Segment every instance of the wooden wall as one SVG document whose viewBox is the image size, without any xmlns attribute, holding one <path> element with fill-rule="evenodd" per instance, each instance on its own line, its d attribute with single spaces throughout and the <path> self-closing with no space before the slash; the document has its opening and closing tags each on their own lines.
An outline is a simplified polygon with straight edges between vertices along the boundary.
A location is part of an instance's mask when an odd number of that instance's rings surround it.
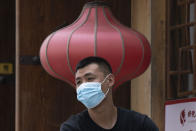
<svg viewBox="0 0 196 131">
<path fill-rule="evenodd" d="M 15 126 L 14 127 L 15 85 L 16 87 L 16 131 L 50 131 L 59 130 L 60 123 L 67 119 L 72 114 L 78 112 L 85 108 L 76 100 L 75 90 L 65 83 L 50 77 L 43 69 L 40 65 L 23 65 L 19 63 L 20 57 L 28 55 L 33 56 L 38 56 L 40 46 L 45 37 L 50 33 L 58 26 L 64 23 L 71 23 L 76 19 L 80 12 L 84 3 L 92 0 L 53 1 L 45 0 L 41 1 L 35 0 L 15 0 L 8 0 L 0 2 L 0 14 L 1 18 L 0 25 L 0 62 L 9 62 L 15 65 L 15 34 L 16 36 L 16 77 L 16 86 L 14 80 L 14 73 L 8 76 L 9 82 L 6 84 L 0 84 L 0 129 L 4 131 L 13 131 Z M 117 18 L 124 24 L 129 26 L 131 22 L 134 29 L 135 29 L 146 35 L 152 46 L 152 65 L 144 75 L 132 82 L 132 89 L 130 90 L 130 83 L 128 82 L 122 85 L 114 94 L 114 98 L 116 105 L 122 106 L 127 108 L 131 107 L 137 111 L 147 114 L 154 120 L 159 127 L 160 131 L 164 131 L 164 112 L 165 90 L 165 24 L 165 16 L 166 10 L 165 0 L 131 0 L 122 1 L 118 0 L 107 0 L 112 6 L 112 10 Z M 16 5 L 16 23 L 15 20 L 15 3 Z M 129 99 L 130 93 L 131 92 L 133 99 Z M 15 22 L 16 24 L 16 34 L 15 31 Z M 131 13 L 131 5 L 132 7 L 132 16 Z"/>
<path fill-rule="evenodd" d="M 0 64 L 5 63 L 9 63 L 13 65 L 14 68 L 15 58 L 15 1 L 13 0 L 7 0 L 5 1 L 0 1 L 0 49 Z M 14 125 L 15 99 L 15 91 L 14 76 L 15 74 L 13 70 L 13 73 L 9 75 L 3 74 L 2 75 L 0 71 L 0 130 L 3 131 L 14 131 Z"/>
<path fill-rule="evenodd" d="M 87 0 L 69 0 L 71 1 L 63 0 L 59 1 L 43 0 L 16 0 L 16 131 L 58 131 L 60 124 L 68 118 L 72 114 L 79 112 L 85 108 L 76 100 L 76 94 L 74 89 L 67 84 L 61 81 L 55 79 L 48 75 L 43 69 L 40 65 L 26 65 L 20 63 L 20 58 L 23 56 L 39 56 L 39 50 L 43 40 L 58 26 L 64 23 L 72 23 L 78 16 L 84 4 Z M 130 25 L 131 20 L 130 11 L 130 0 L 124 0 L 123 2 L 119 0 L 107 0 L 112 5 L 112 9 L 116 17 L 126 25 Z M 130 107 L 130 83 L 125 83 L 120 90 L 118 89 L 114 94 L 114 98 L 116 105 L 122 106 L 128 108 Z"/>
</svg>

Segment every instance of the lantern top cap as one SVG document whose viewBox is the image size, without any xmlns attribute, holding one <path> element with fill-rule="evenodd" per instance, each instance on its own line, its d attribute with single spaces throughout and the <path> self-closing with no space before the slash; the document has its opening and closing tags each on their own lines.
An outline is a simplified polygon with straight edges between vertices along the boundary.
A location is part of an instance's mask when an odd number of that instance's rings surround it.
<svg viewBox="0 0 196 131">
<path fill-rule="evenodd" d="M 87 2 L 84 6 L 84 7 L 88 7 L 101 6 L 105 6 L 109 7 L 109 6 L 106 2 L 102 1 L 93 1 L 91 2 Z"/>
</svg>

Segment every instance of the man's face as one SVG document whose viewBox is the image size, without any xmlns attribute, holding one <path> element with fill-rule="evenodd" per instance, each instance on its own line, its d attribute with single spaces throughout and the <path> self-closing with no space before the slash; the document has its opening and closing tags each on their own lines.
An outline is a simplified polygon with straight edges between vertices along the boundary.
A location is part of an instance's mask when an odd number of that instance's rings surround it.
<svg viewBox="0 0 196 131">
<path fill-rule="evenodd" d="M 104 73 L 102 72 L 97 64 L 93 63 L 91 64 L 90 64 L 78 70 L 75 75 L 76 88 L 78 88 L 82 83 L 91 82 L 101 82 L 103 81 L 105 77 L 104 78 Z"/>
</svg>

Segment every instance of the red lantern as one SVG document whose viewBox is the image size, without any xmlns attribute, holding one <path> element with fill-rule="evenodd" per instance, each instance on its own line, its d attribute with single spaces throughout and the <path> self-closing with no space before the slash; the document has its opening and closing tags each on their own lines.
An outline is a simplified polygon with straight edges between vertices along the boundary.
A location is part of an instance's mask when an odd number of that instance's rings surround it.
<svg viewBox="0 0 196 131">
<path fill-rule="evenodd" d="M 76 64 L 81 60 L 86 57 L 93 56 L 97 56 L 101 57 L 105 59 L 111 64 L 115 77 L 116 82 L 114 88 L 115 88 L 125 81 L 132 79 L 138 76 L 144 72 L 148 66 L 150 62 L 151 53 L 149 44 L 147 40 L 144 36 L 137 32 L 121 24 L 118 20 L 114 18 L 108 6 L 102 2 L 88 2 L 84 7 L 81 14 L 77 20 L 72 24 L 53 33 L 48 36 L 43 43 L 40 50 L 40 57 L 42 65 L 47 72 L 51 75 L 68 83 L 74 87 L 75 83 L 74 77 Z"/>
</svg>

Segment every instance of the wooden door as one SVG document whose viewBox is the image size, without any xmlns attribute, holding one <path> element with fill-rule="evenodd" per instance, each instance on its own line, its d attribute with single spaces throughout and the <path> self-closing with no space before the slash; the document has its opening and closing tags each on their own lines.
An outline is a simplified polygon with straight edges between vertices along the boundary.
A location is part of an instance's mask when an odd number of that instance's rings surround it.
<svg viewBox="0 0 196 131">
<path fill-rule="evenodd" d="M 29 64 L 25 59 L 32 59 L 31 55 L 32 56 L 38 56 L 40 47 L 43 41 L 50 33 L 54 31 L 56 27 L 65 23 L 71 23 L 77 18 L 81 11 L 83 6 L 86 2 L 91 0 L 73 0 L 69 1 L 65 0 L 58 1 L 44 0 L 17 0 L 16 3 L 16 30 L 17 60 L 16 103 L 16 131 L 58 131 L 61 123 L 67 119 L 71 115 L 79 112 L 84 109 L 84 106 L 79 103 L 76 98 L 76 94 L 74 89 L 67 84 L 48 75 L 42 67 L 38 65 Z M 130 11 L 130 0 L 121 1 L 119 0 L 114 1 L 110 0 L 108 2 L 112 5 L 112 9 L 115 15 L 123 24 L 130 25 L 131 12 Z M 122 106 L 128 108 L 130 107 L 130 93 L 129 84 L 125 83 L 122 88 L 117 90 L 114 94 L 114 98 L 116 105 Z"/>
</svg>

